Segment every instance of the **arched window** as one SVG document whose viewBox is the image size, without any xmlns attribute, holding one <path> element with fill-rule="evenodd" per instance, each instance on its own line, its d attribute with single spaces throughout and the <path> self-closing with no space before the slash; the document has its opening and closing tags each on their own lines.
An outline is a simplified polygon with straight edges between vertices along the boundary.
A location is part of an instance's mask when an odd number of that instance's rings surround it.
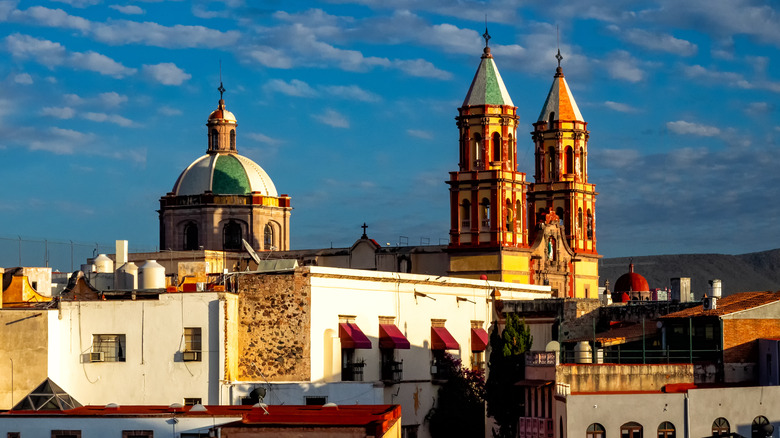
<svg viewBox="0 0 780 438">
<path fill-rule="evenodd" d="M 514 161 L 514 153 L 515 149 L 513 141 L 513 137 L 512 134 L 509 134 L 508 140 L 507 144 L 508 154 L 507 158 L 508 162 L 512 168 L 510 170 L 514 171 L 516 170 L 515 166 L 511 166 Z"/>
<path fill-rule="evenodd" d="M 213 151 L 214 150 L 218 149 L 219 147 L 218 131 L 216 129 L 212 129 L 211 131 L 210 142 L 210 147 Z"/>
<path fill-rule="evenodd" d="M 487 198 L 483 198 L 480 205 L 481 215 L 480 213 L 481 227 L 484 230 L 490 230 L 490 202 Z"/>
<path fill-rule="evenodd" d="M 588 426 L 586 434 L 586 438 L 605 438 L 605 429 L 600 423 L 594 423 Z"/>
<path fill-rule="evenodd" d="M 502 141 L 501 137 L 499 133 L 493 133 L 493 151 L 492 161 L 501 161 Z"/>
<path fill-rule="evenodd" d="M 621 429 L 621 438 L 642 438 L 643 432 L 643 427 L 638 423 L 634 422 L 630 422 L 622 425 L 620 431 Z"/>
<path fill-rule="evenodd" d="M 472 150 L 471 157 L 475 167 L 479 167 L 482 161 L 482 157 L 481 150 L 482 152 L 481 143 L 481 138 L 480 134 L 476 133 L 473 138 L 472 146 Z"/>
<path fill-rule="evenodd" d="M 236 135 L 235 130 L 231 130 L 230 133 L 230 149 L 232 150 L 236 150 Z"/>
<path fill-rule="evenodd" d="M 470 217 L 471 209 L 470 202 L 466 199 L 464 199 L 461 205 L 461 229 L 465 231 L 465 230 L 469 230 L 471 226 L 470 221 Z"/>
<path fill-rule="evenodd" d="M 730 434 L 730 425 L 728 421 L 722 417 L 718 417 L 712 424 L 712 436 L 724 436 Z"/>
<path fill-rule="evenodd" d="M 572 147 L 568 146 L 565 149 L 565 169 L 564 173 L 569 174 L 574 173 L 574 156 Z"/>
<path fill-rule="evenodd" d="M 576 231 L 577 237 L 581 237 L 583 228 L 583 213 L 582 208 L 578 208 L 577 223 L 577 229 Z"/>
<path fill-rule="evenodd" d="M 506 231 L 510 232 L 514 231 L 514 225 L 513 214 L 512 203 L 510 199 L 507 199 L 505 204 L 506 216 L 506 221 L 505 228 L 506 226 Z"/>
<path fill-rule="evenodd" d="M 584 148 L 581 147 L 579 153 L 579 171 L 580 175 L 584 177 L 585 173 L 585 163 Z"/>
<path fill-rule="evenodd" d="M 274 241 L 274 231 L 272 226 L 269 222 L 264 229 L 264 250 L 275 250 Z"/>
<path fill-rule="evenodd" d="M 242 232 L 241 225 L 232 220 L 223 226 L 223 250 L 237 250 L 241 249 Z"/>
<path fill-rule="evenodd" d="M 666 421 L 661 423 L 658 428 L 657 434 L 658 438 L 676 438 L 676 433 L 674 425 L 670 422 Z"/>
<path fill-rule="evenodd" d="M 753 419 L 751 430 L 751 438 L 766 438 L 771 437 L 774 430 L 773 427 L 765 416 L 758 416 Z"/>
<path fill-rule="evenodd" d="M 198 235 L 198 227 L 196 223 L 192 222 L 188 222 L 184 228 L 184 250 L 196 250 L 199 248 Z"/>
<path fill-rule="evenodd" d="M 522 209 L 522 202 L 521 200 L 517 200 L 515 204 L 515 229 L 519 232 L 523 231 L 522 230 L 522 220 L 524 213 Z"/>
<path fill-rule="evenodd" d="M 588 209 L 587 212 L 587 239 L 589 240 L 593 240 L 593 217 L 592 213 L 590 209 Z"/>
</svg>

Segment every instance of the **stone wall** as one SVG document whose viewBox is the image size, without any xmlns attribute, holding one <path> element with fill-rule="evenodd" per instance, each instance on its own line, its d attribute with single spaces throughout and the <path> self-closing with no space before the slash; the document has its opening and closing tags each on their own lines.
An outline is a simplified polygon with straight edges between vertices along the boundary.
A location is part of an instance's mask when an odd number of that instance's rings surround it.
<svg viewBox="0 0 780 438">
<path fill-rule="evenodd" d="M 309 381 L 311 377 L 310 340 L 311 322 L 311 288 L 309 280 L 303 271 L 289 272 L 291 273 L 255 275 L 251 274 L 241 276 L 239 280 L 238 330 L 239 346 L 238 373 L 237 380 L 300 381 Z"/>
<path fill-rule="evenodd" d="M 559 365 L 556 369 L 556 382 L 570 384 L 572 393 L 579 392 L 649 391 L 659 391 L 667 384 L 694 383 L 693 364 L 631 365 L 601 364 L 577 364 L 575 365 Z"/>
</svg>

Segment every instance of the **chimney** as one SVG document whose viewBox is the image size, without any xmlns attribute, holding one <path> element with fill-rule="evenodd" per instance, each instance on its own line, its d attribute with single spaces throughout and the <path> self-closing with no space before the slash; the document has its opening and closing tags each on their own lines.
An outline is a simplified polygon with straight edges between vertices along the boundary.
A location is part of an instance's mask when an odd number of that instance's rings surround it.
<svg viewBox="0 0 780 438">
<path fill-rule="evenodd" d="M 116 240 L 116 254 L 115 252 L 116 260 L 116 266 L 119 267 L 127 263 L 128 259 L 128 240 Z"/>
</svg>

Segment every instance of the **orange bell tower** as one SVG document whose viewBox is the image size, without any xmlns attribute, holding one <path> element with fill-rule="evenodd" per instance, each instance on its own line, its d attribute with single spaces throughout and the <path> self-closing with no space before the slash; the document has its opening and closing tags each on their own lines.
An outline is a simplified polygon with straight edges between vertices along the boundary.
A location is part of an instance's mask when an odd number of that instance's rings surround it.
<svg viewBox="0 0 780 438">
<path fill-rule="evenodd" d="M 531 225 L 529 229 L 538 232 L 540 224 L 545 223 L 553 211 L 560 220 L 563 236 L 572 252 L 574 273 L 572 296 L 593 297 L 598 286 L 598 275 L 597 264 L 599 256 L 596 249 L 595 185 L 588 182 L 588 167 L 587 163 L 589 131 L 571 92 L 560 65 L 562 58 L 559 50 L 556 56 L 558 63 L 554 80 L 532 134 L 535 150 L 535 167 L 534 182 L 530 187 L 528 199 L 529 207 L 534 214 L 530 215 Z"/>
<path fill-rule="evenodd" d="M 517 251 L 528 246 L 525 174 L 517 171 L 516 154 L 517 149 L 516 138 L 518 120 L 517 111 L 499 73 L 488 45 L 489 36 L 487 29 L 483 36 L 486 42 L 479 66 L 456 120 L 459 131 L 459 170 L 449 175 L 451 217 L 450 240 L 450 275 L 478 278 L 483 274 L 495 280 L 512 281 L 528 280 L 527 252 Z M 512 249 L 524 260 L 512 262 Z M 473 256 L 478 254 L 482 257 L 478 263 Z"/>
</svg>

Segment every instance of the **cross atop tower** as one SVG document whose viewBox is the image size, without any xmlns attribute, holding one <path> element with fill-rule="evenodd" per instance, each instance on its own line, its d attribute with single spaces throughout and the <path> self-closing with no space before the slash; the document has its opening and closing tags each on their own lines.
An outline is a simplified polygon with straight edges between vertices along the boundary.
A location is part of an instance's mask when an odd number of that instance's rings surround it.
<svg viewBox="0 0 780 438">
<path fill-rule="evenodd" d="M 367 235 L 366 230 L 368 227 L 365 222 L 364 223 L 361 227 L 362 229 L 363 227 L 363 233 L 362 238 L 367 238 Z"/>
<path fill-rule="evenodd" d="M 561 65 L 561 61 L 563 58 L 563 57 L 560 52 L 560 49 L 558 49 L 557 53 L 555 56 L 558 62 L 558 66 L 560 69 Z"/>
<path fill-rule="evenodd" d="M 488 43 L 491 38 L 486 25 L 486 30 L 484 34 L 482 36 L 485 40 L 485 45 L 486 49 L 488 47 Z"/>
<path fill-rule="evenodd" d="M 220 82 L 220 87 L 219 85 L 218 90 L 220 93 L 220 100 L 224 99 L 223 98 L 223 94 L 226 90 L 223 86 L 222 82 Z"/>
</svg>

